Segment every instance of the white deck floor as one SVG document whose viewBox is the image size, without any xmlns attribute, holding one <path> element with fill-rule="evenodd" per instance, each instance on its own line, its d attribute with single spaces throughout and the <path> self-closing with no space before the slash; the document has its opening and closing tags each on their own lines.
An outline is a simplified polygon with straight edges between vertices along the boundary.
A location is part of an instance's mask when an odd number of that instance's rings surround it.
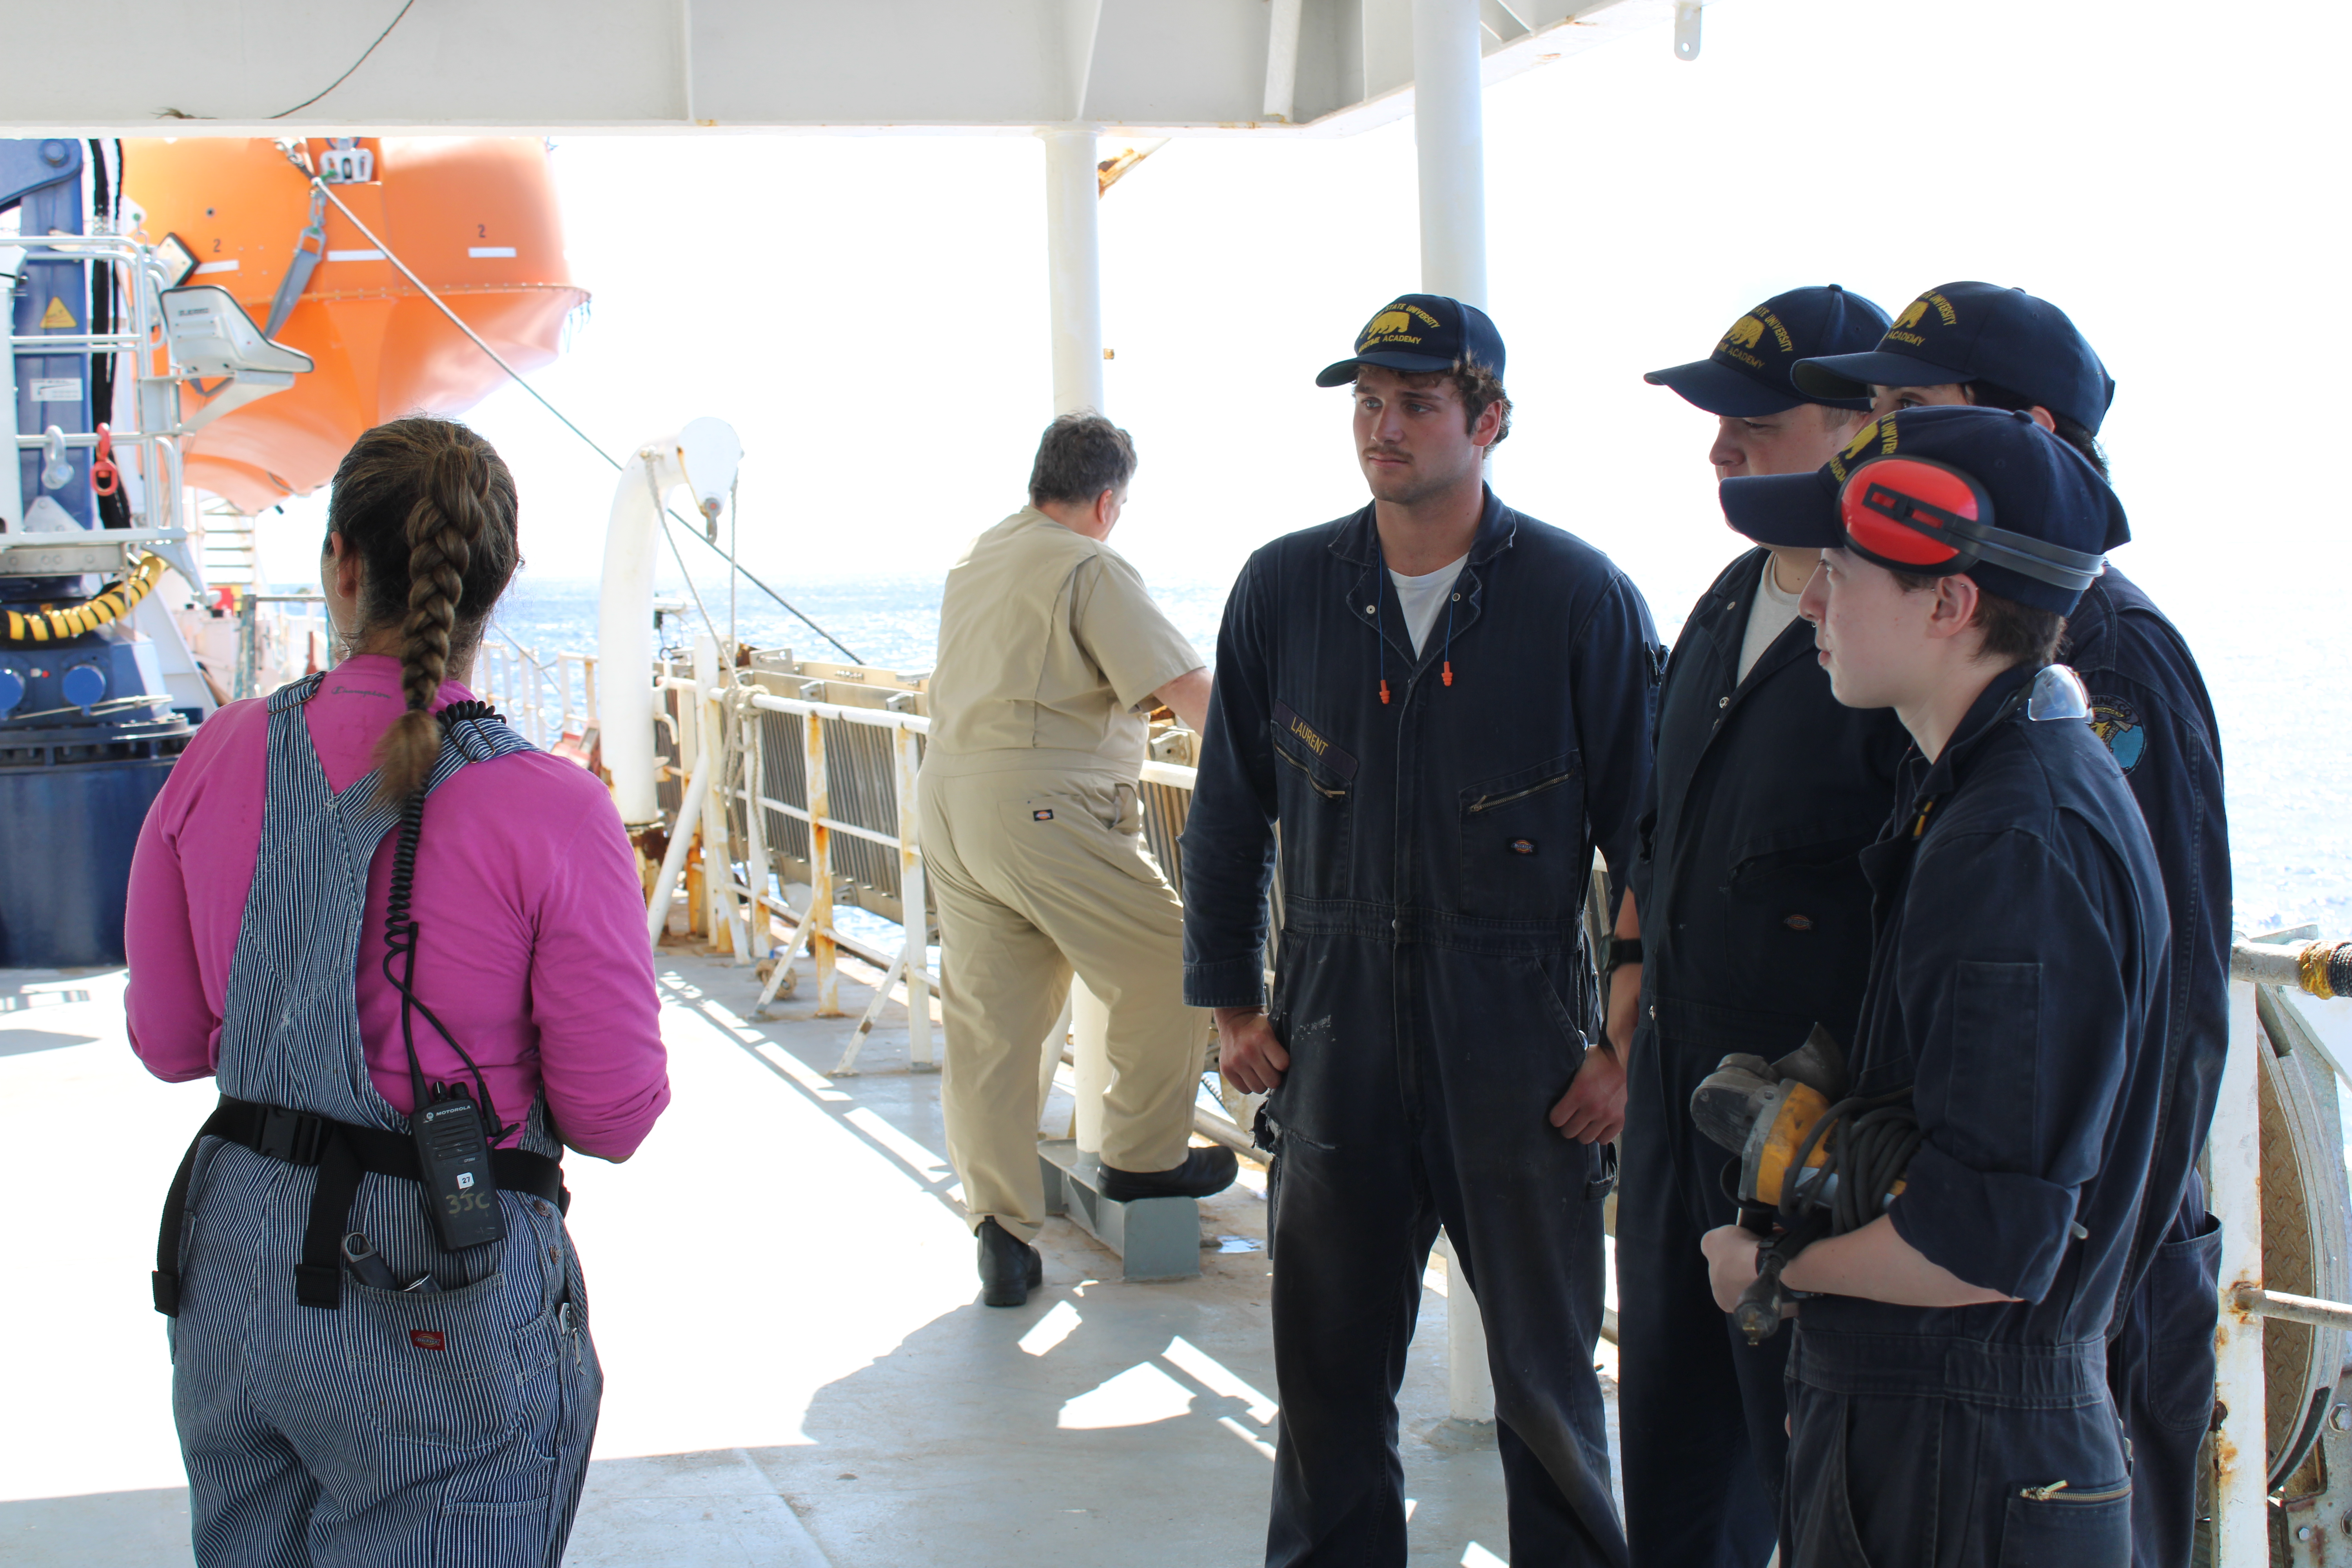
<svg viewBox="0 0 2352 1568">
<path fill-rule="evenodd" d="M 621 1168 L 574 1156 L 567 1164 L 608 1388 L 585 1498 L 566 1562 L 576 1565 L 919 1568 L 930 1564 L 1244 1564 L 1260 1560 L 1270 1473 L 1272 1378 L 1262 1177 L 1245 1163 L 1244 1184 L 1203 1207 L 1203 1234 L 1232 1250 L 1206 1250 L 1198 1281 L 1122 1285 L 1115 1258 L 1062 1220 L 1045 1233 L 1046 1286 L 1021 1310 L 983 1309 L 940 1131 L 937 1075 L 908 1072 L 904 1008 L 890 1007 L 853 1078 L 826 1077 L 869 994 L 844 962 L 843 1019 L 814 1019 L 808 984 L 765 1025 L 744 1022 L 757 992 L 749 970 L 667 949 L 660 959 L 675 1102 L 637 1157 Z M 148 1300 L 157 1214 L 173 1166 L 215 1094 L 210 1082 L 171 1087 L 148 1077 L 123 1041 L 121 972 L 0 972 L 0 1227 L 8 1265 L 0 1330 L 0 1563 L 187 1564 L 185 1492 L 172 1426 L 163 1330 Z M 1495 1454 L 1446 1445 L 1443 1274 L 1433 1274 L 1402 1403 L 1414 1562 L 1487 1565 L 1507 1553 Z"/>
</svg>

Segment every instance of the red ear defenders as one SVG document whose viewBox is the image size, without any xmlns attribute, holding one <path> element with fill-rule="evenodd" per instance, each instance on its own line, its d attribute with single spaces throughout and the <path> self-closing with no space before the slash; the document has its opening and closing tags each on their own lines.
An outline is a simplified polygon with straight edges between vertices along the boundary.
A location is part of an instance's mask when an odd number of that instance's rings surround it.
<svg viewBox="0 0 2352 1568">
<path fill-rule="evenodd" d="M 1991 498 L 1974 478 L 1958 469 L 1926 458 L 1889 457 L 1862 464 L 1846 479 L 1839 493 L 1840 520 L 1847 546 L 1861 556 L 1892 571 L 1930 577 L 1963 574 L 1980 561 L 2072 592 L 2083 591 L 2104 570 L 2104 555 L 2079 552 L 1995 526 Z"/>
</svg>

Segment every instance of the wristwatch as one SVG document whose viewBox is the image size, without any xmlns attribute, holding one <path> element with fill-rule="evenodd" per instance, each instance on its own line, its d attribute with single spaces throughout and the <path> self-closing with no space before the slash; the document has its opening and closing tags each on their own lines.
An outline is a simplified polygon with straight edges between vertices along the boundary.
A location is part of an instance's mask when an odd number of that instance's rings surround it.
<svg viewBox="0 0 2352 1568">
<path fill-rule="evenodd" d="M 1640 965 L 1643 962 L 1642 942 L 1639 938 L 1612 937 L 1609 941 L 1605 969 L 1610 972 L 1626 964 Z"/>
</svg>

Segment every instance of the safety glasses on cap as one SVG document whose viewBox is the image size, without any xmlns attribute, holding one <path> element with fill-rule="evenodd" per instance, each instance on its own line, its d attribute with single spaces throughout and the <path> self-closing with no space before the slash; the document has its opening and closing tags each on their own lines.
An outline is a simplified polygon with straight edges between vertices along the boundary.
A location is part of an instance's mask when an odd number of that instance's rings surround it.
<svg viewBox="0 0 2352 1568">
<path fill-rule="evenodd" d="M 1995 526 L 1991 498 L 1973 477 L 1944 464 L 1919 458 L 1886 457 L 1862 464 L 1844 480 L 1838 496 L 1840 521 L 1847 546 L 1866 559 L 1893 571 L 1928 576 L 1961 574 L 1981 561 L 2078 594 L 2104 570 L 2104 556 L 2079 552 Z"/>
</svg>

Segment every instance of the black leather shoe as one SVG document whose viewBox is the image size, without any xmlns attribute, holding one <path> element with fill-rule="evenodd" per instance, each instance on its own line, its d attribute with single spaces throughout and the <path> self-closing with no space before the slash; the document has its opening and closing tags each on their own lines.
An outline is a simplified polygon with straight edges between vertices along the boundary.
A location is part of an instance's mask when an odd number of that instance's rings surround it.
<svg viewBox="0 0 2352 1568">
<path fill-rule="evenodd" d="M 1101 1194 L 1106 1199 L 1124 1203 L 1157 1197 L 1206 1197 L 1223 1191 L 1236 1180 L 1238 1167 L 1237 1156 L 1231 1149 L 1219 1145 L 1188 1150 L 1185 1163 L 1171 1170 L 1148 1173 L 1125 1172 L 1105 1165 L 1101 1167 Z"/>
<path fill-rule="evenodd" d="M 1019 1241 L 992 1217 L 984 1220 L 977 1231 L 979 1275 L 983 1286 L 983 1303 L 989 1307 L 1008 1308 L 1024 1305 L 1029 1292 L 1042 1285 L 1042 1258 L 1036 1248 Z"/>
</svg>

